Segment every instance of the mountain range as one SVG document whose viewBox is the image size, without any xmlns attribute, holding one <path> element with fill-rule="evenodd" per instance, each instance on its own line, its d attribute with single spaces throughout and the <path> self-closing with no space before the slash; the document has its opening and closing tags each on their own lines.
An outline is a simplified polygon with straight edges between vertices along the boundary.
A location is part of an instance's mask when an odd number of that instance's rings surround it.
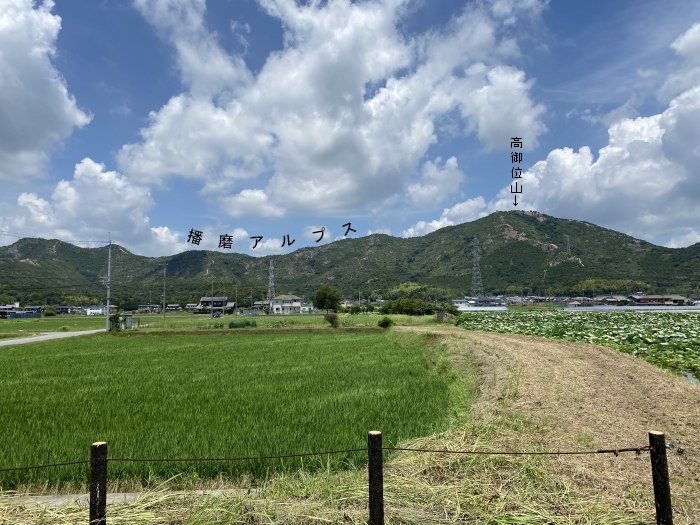
<svg viewBox="0 0 700 525">
<path fill-rule="evenodd" d="M 583 221 L 556 218 L 533 211 L 498 212 L 471 222 L 445 227 L 421 237 L 401 238 L 380 234 L 340 240 L 320 246 L 302 248 L 288 254 L 257 257 L 242 254 L 189 250 L 175 255 L 151 258 L 137 255 L 114 243 L 111 249 L 112 302 L 128 309 L 138 304 L 160 303 L 165 281 L 166 303 L 195 303 L 204 295 L 224 295 L 244 306 L 267 296 L 269 265 L 273 261 L 276 294 L 289 293 L 309 298 L 320 284 L 331 284 L 347 298 L 379 298 L 418 297 L 444 300 L 471 294 L 472 287 L 475 235 L 478 240 L 480 274 L 485 294 L 546 294 L 569 295 L 636 292 L 697 294 L 700 278 L 700 243 L 677 249 L 662 247 Z M 80 302 L 103 302 L 106 294 L 108 247 L 84 248 L 57 240 L 23 238 L 8 246 L 0 247 L 0 303 L 68 304 Z"/>
</svg>

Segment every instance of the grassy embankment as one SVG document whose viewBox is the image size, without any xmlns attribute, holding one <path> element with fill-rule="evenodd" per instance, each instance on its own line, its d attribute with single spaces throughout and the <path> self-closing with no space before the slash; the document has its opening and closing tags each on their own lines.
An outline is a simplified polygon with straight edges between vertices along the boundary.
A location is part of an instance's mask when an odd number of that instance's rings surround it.
<svg viewBox="0 0 700 525">
<path fill-rule="evenodd" d="M 197 315 L 189 313 L 180 312 L 176 313 L 167 313 L 164 322 L 162 315 L 152 314 L 140 314 L 134 315 L 134 319 L 138 319 L 142 331 L 197 330 L 228 329 L 230 320 L 240 320 L 245 319 L 255 321 L 257 328 L 322 328 L 330 326 L 322 314 L 282 315 L 257 315 L 253 316 L 241 315 L 228 315 L 217 318 L 212 318 L 207 315 Z M 377 313 L 349 314 L 338 313 L 339 327 L 377 327 L 378 321 L 384 316 Z M 422 316 L 390 315 L 396 324 L 405 325 L 421 325 L 432 324 L 434 317 L 430 315 Z"/>
</svg>

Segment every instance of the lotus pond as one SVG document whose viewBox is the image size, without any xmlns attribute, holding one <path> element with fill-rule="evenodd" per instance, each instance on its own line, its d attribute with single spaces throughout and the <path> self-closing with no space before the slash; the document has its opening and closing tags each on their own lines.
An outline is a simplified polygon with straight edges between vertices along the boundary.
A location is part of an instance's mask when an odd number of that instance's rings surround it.
<svg viewBox="0 0 700 525">
<path fill-rule="evenodd" d="M 611 347 L 642 358 L 656 365 L 667 368 L 700 381 L 700 313 L 646 312 L 633 311 L 617 312 L 582 312 L 560 311 L 532 312 L 493 312 L 478 311 L 460 314 L 457 319 L 457 325 L 469 330 L 522 334 L 580 342 L 587 342 Z"/>
</svg>

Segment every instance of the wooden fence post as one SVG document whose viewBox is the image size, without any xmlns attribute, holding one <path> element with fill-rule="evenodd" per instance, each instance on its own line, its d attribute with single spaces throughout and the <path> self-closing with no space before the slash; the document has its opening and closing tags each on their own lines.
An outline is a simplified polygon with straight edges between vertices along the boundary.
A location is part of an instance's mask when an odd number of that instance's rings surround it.
<svg viewBox="0 0 700 525">
<path fill-rule="evenodd" d="M 91 448 L 90 465 L 90 494 L 89 509 L 90 525 L 106 525 L 107 476 L 107 442 L 97 442 L 92 444 Z"/>
<path fill-rule="evenodd" d="M 369 489 L 369 525 L 384 525 L 383 479 L 382 437 L 381 431 L 370 431 L 368 435 L 368 467 Z"/>
<path fill-rule="evenodd" d="M 665 435 L 661 432 L 651 431 L 649 434 L 650 454 L 655 502 L 656 514 L 656 521 L 657 525 L 673 525 L 671 498 L 666 452 Z"/>
</svg>

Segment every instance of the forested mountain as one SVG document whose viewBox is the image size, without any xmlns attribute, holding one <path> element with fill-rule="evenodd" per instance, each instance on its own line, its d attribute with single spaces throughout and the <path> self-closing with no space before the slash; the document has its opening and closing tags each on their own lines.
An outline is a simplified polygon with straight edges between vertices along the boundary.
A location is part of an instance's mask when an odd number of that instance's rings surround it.
<svg viewBox="0 0 700 525">
<path fill-rule="evenodd" d="M 163 267 L 167 265 L 166 298 L 167 303 L 197 302 L 202 295 L 210 295 L 213 286 L 215 295 L 237 296 L 241 305 L 266 297 L 269 261 L 274 261 L 276 293 L 291 293 L 309 298 L 319 284 L 329 283 L 349 298 L 357 297 L 394 298 L 402 296 L 453 298 L 470 293 L 472 283 L 473 237 L 478 235 L 482 281 L 486 294 L 583 294 L 638 291 L 657 292 L 695 293 L 700 282 L 700 243 L 681 249 L 663 248 L 587 222 L 556 218 L 535 212 L 497 212 L 472 222 L 446 227 L 421 237 L 399 238 L 381 234 L 345 239 L 321 246 L 304 248 L 282 255 L 255 257 L 240 254 L 193 250 L 170 256 L 152 258 L 136 255 L 117 245 L 112 245 L 112 294 L 114 303 L 129 308 L 137 304 L 160 303 L 163 286 Z M 44 304 L 65 304 L 104 301 L 106 287 L 100 282 L 107 274 L 107 248 L 82 248 L 56 240 L 25 238 L 0 249 L 0 303 L 13 302 Z"/>
</svg>

